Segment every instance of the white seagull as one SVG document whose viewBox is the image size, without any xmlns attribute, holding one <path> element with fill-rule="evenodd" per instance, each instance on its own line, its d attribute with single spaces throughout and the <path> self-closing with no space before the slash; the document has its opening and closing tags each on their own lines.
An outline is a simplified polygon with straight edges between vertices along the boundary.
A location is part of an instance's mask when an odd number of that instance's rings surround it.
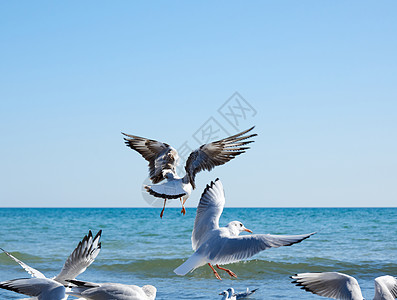
<svg viewBox="0 0 397 300">
<path fill-rule="evenodd" d="M 295 280 L 291 282 L 305 290 L 321 296 L 336 299 L 362 300 L 364 299 L 359 285 L 357 281 L 354 277 L 341 273 L 335 272 L 324 272 L 320 273 L 300 273 L 290 277 Z M 375 278 L 375 293 L 374 300 L 392 300 L 397 298 L 397 278 L 392 276 L 387 275 Z"/>
<path fill-rule="evenodd" d="M 216 278 L 220 280 L 222 279 L 212 265 L 215 264 L 218 269 L 226 271 L 232 277 L 237 277 L 232 271 L 218 266 L 221 264 L 226 264 L 236 262 L 250 257 L 261 251 L 271 248 L 276 248 L 282 246 L 289 246 L 293 244 L 298 243 L 314 234 L 314 233 L 299 235 L 282 235 L 260 234 L 245 236 L 238 236 L 241 232 L 246 231 L 252 233 L 252 231 L 248 229 L 239 221 L 232 221 L 225 227 L 219 227 L 219 219 L 222 213 L 225 202 L 224 192 L 221 180 L 217 179 L 206 187 L 201 197 L 198 207 L 192 235 L 192 247 L 195 252 L 191 257 L 180 266 L 174 270 L 175 273 L 182 276 L 195 269 L 206 264 L 210 266 Z"/>
<path fill-rule="evenodd" d="M 154 286 L 150 285 L 146 285 L 141 288 L 141 287 L 134 285 L 129 285 L 114 283 L 95 283 L 73 280 L 67 280 L 77 287 L 72 287 L 71 291 L 68 291 L 67 294 L 79 297 L 83 297 L 88 300 L 103 300 L 107 299 L 116 300 L 152 300 L 156 298 L 156 294 L 157 290 Z"/>
<path fill-rule="evenodd" d="M 186 174 L 184 177 L 178 177 L 176 170 L 179 159 L 178 153 L 174 148 L 167 144 L 158 141 L 122 133 L 129 138 L 124 138 L 126 145 L 132 149 L 140 153 L 149 163 L 149 169 L 150 179 L 154 185 L 146 185 L 145 189 L 153 196 L 164 199 L 164 204 L 160 216 L 163 216 L 164 211 L 167 199 L 180 199 L 182 206 L 182 213 L 185 214 L 184 204 L 191 194 L 192 190 L 196 188 L 195 181 L 195 177 L 197 173 L 203 170 L 211 171 L 216 166 L 222 165 L 249 149 L 246 145 L 253 142 L 252 140 L 246 140 L 258 135 L 256 134 L 244 135 L 255 127 L 249 129 L 237 134 L 218 141 L 212 142 L 201 146 L 190 154 L 186 162 L 185 168 Z M 158 184 L 165 179 L 166 183 Z"/>
<path fill-rule="evenodd" d="M 234 300 L 246 298 L 255 293 L 257 289 L 251 290 L 251 291 L 247 288 L 248 289 L 244 292 L 236 293 L 235 292 L 233 288 L 228 288 L 230 289 L 225 290 L 221 293 L 218 295 L 223 295 L 223 296 L 222 300 L 225 299 L 229 299 Z"/>
<path fill-rule="evenodd" d="M 82 240 L 67 259 L 60 273 L 56 276 L 50 279 L 39 271 L 27 265 L 6 251 L 0 248 L 3 252 L 15 261 L 34 278 L 28 278 L 16 279 L 3 282 L 0 282 L 0 288 L 6 289 L 42 300 L 63 300 L 69 298 L 65 293 L 65 286 L 70 284 L 65 280 L 73 279 L 85 271 L 88 266 L 91 265 L 99 253 L 101 248 L 101 243 L 99 242 L 102 231 L 101 229 L 94 238 L 91 231 Z"/>
<path fill-rule="evenodd" d="M 236 300 L 236 297 L 229 293 L 229 289 L 227 290 L 222 291 L 219 295 L 222 295 L 222 297 L 223 295 L 222 300 Z"/>
</svg>

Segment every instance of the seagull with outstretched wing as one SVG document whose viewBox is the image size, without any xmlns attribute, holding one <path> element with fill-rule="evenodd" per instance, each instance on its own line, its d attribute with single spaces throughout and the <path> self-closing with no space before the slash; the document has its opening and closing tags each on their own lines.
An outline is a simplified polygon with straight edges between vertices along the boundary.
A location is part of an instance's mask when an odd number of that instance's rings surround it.
<svg viewBox="0 0 397 300">
<path fill-rule="evenodd" d="M 347 274 L 336 272 L 323 272 L 319 273 L 300 273 L 290 277 L 295 280 L 291 282 L 305 290 L 314 294 L 325 297 L 335 299 L 362 300 L 364 299 L 360 286 L 355 278 Z M 375 278 L 375 293 L 374 300 L 392 300 L 397 298 L 397 277 L 386 275 Z"/>
<path fill-rule="evenodd" d="M 74 279 L 80 274 L 84 272 L 88 266 L 92 264 L 99 253 L 101 248 L 100 238 L 102 231 L 101 229 L 94 238 L 90 229 L 89 233 L 88 233 L 73 251 L 66 261 L 60 273 L 56 276 L 50 279 L 39 271 L 29 266 L 12 255 L 3 249 L 0 248 L 4 253 L 20 265 L 24 270 L 30 274 L 33 278 L 28 278 L 16 279 L 3 282 L 0 282 L 0 288 L 6 289 L 33 297 L 36 297 L 40 300 L 63 300 L 68 298 L 64 286 L 68 286 L 70 284 L 66 280 Z"/>
<path fill-rule="evenodd" d="M 218 269 L 226 271 L 231 277 L 238 277 L 232 271 L 221 267 L 218 265 L 233 263 L 250 257 L 264 250 L 284 246 L 289 246 L 298 243 L 314 234 L 314 233 L 298 235 L 281 235 L 259 234 L 240 236 L 238 235 L 244 231 L 252 233 L 252 231 L 248 229 L 239 221 L 232 221 L 225 227 L 219 227 L 219 219 L 222 213 L 224 207 L 225 201 L 223 186 L 220 180 L 217 179 L 206 187 L 201 197 L 198 207 L 192 235 L 192 247 L 195 252 L 191 257 L 180 266 L 173 271 L 178 275 L 183 276 L 197 268 L 206 264 L 210 266 L 216 278 L 221 280 L 221 278 L 212 265 L 216 265 Z"/>
<path fill-rule="evenodd" d="M 254 127 L 232 136 L 217 141 L 202 145 L 190 154 L 186 162 L 185 167 L 186 173 L 184 177 L 179 177 L 176 171 L 179 158 L 178 152 L 168 144 L 136 136 L 123 133 L 127 138 L 124 138 L 126 145 L 132 149 L 140 153 L 149 163 L 149 176 L 153 184 L 144 186 L 147 192 L 156 197 L 164 199 L 163 208 L 160 215 L 162 218 L 164 211 L 167 199 L 180 199 L 182 206 L 182 213 L 185 214 L 184 204 L 191 194 L 192 190 L 196 188 L 195 179 L 196 174 L 204 169 L 210 171 L 216 166 L 223 165 L 237 156 L 243 153 L 248 149 L 247 145 L 253 142 L 250 138 L 257 136 L 257 134 L 248 134 Z M 165 183 L 159 183 L 165 179 Z"/>
</svg>

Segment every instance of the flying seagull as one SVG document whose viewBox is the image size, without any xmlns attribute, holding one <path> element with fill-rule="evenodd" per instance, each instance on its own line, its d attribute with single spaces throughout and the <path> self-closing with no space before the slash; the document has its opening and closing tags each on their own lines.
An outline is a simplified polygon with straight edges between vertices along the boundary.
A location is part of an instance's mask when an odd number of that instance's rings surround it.
<svg viewBox="0 0 397 300">
<path fill-rule="evenodd" d="M 203 170 L 211 171 L 216 166 L 222 165 L 249 149 L 246 145 L 253 142 L 250 138 L 258 135 L 252 134 L 247 135 L 254 127 L 249 129 L 232 136 L 217 141 L 202 145 L 190 154 L 186 162 L 185 167 L 186 173 L 184 177 L 179 177 L 176 170 L 178 164 L 179 158 L 178 152 L 168 144 L 153 140 L 123 133 L 128 138 L 124 138 L 126 145 L 132 149 L 140 153 L 149 163 L 149 169 L 150 179 L 154 185 L 146 185 L 145 189 L 153 196 L 164 199 L 163 208 L 160 215 L 162 218 L 164 211 L 167 199 L 180 199 L 182 206 L 182 213 L 185 214 L 184 204 L 191 194 L 192 190 L 196 188 L 195 181 L 195 177 L 197 173 Z M 165 179 L 164 183 L 158 184 Z"/>
<path fill-rule="evenodd" d="M 354 277 L 342 273 L 334 272 L 323 272 L 321 273 L 300 273 L 290 277 L 295 280 L 291 282 L 305 290 L 317 295 L 330 298 L 337 299 L 360 300 L 364 299 L 359 285 L 357 281 Z M 397 277 L 386 275 L 375 278 L 375 293 L 374 300 L 392 300 L 397 298 Z"/>
<path fill-rule="evenodd" d="M 91 265 L 99 253 L 101 248 L 101 243 L 99 242 L 102 231 L 101 229 L 94 238 L 91 231 L 82 240 L 67 259 L 60 273 L 56 276 L 50 279 L 39 271 L 27 265 L 6 251 L 0 248 L 3 252 L 20 265 L 24 270 L 30 274 L 33 278 L 28 278 L 16 279 L 3 282 L 0 282 L 0 288 L 10 290 L 19 293 L 34 297 L 38 297 L 39 300 L 58 300 L 67 299 L 64 286 L 70 285 L 66 280 L 73 279 L 85 271 L 87 267 Z"/>
<path fill-rule="evenodd" d="M 156 294 L 157 290 L 154 286 L 150 285 L 146 285 L 141 287 L 134 285 L 129 285 L 114 283 L 99 283 L 101 284 L 94 283 L 75 280 L 67 280 L 76 286 L 71 289 L 67 294 L 83 298 L 89 300 L 102 300 L 106 299 L 117 300 L 152 300 L 156 298 Z"/>
<path fill-rule="evenodd" d="M 220 180 L 217 179 L 206 187 L 201 197 L 198 207 L 192 235 L 192 247 L 195 252 L 191 257 L 180 266 L 173 271 L 178 275 L 183 276 L 197 268 L 206 264 L 210 266 L 216 278 L 220 280 L 222 279 L 212 265 L 215 264 L 218 269 L 226 271 L 232 277 L 238 277 L 232 271 L 218 266 L 221 264 L 226 264 L 236 262 L 250 257 L 261 251 L 271 248 L 275 248 L 283 246 L 289 246 L 293 244 L 298 243 L 314 234 L 314 233 L 299 235 L 281 235 L 261 234 L 238 236 L 243 231 L 253 233 L 248 229 L 239 221 L 232 221 L 225 227 L 219 227 L 219 219 L 222 213 L 224 207 L 225 201 L 223 186 Z"/>
</svg>

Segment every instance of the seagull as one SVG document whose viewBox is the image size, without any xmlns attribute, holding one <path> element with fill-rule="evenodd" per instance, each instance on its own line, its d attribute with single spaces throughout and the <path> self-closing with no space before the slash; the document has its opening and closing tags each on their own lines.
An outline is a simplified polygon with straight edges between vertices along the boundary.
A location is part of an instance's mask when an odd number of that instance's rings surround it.
<svg viewBox="0 0 397 300">
<path fill-rule="evenodd" d="M 219 295 L 222 295 L 222 297 L 223 295 L 222 300 L 236 300 L 236 296 L 234 296 L 231 294 L 229 294 L 229 289 L 227 290 L 222 291 Z"/>
<path fill-rule="evenodd" d="M 245 298 L 251 295 L 257 291 L 255 290 L 259 290 L 258 289 L 250 290 L 247 288 L 245 292 L 235 293 L 234 289 L 233 288 L 229 288 L 227 291 L 232 295 L 236 297 L 236 299 L 240 299 Z"/>
<path fill-rule="evenodd" d="M 99 242 L 102 231 L 101 229 L 94 238 L 91 231 L 82 240 L 67 259 L 60 273 L 56 276 L 50 279 L 39 271 L 27 265 L 3 249 L 0 248 L 4 253 L 20 265 L 24 270 L 30 274 L 33 278 L 23 278 L 0 282 L 0 288 L 9 290 L 30 296 L 35 297 L 40 300 L 61 300 L 69 298 L 65 293 L 65 286 L 70 284 L 65 280 L 73 279 L 85 271 L 87 267 L 91 265 L 99 253 L 101 248 L 101 243 Z"/>
<path fill-rule="evenodd" d="M 228 288 L 230 289 L 225 290 L 221 293 L 218 295 L 223 295 L 223 298 L 221 299 L 228 299 L 235 300 L 239 299 L 246 298 L 256 292 L 257 289 L 251 290 L 251 291 L 247 288 L 248 289 L 244 292 L 236 293 L 235 292 L 233 288 Z"/>
<path fill-rule="evenodd" d="M 145 138 L 124 133 L 121 133 L 129 138 L 123 138 L 127 146 L 141 154 L 149 163 L 149 169 L 150 179 L 154 185 L 144 185 L 147 192 L 156 197 L 164 199 L 163 208 L 160 215 L 162 218 L 164 211 L 167 199 L 180 199 L 182 206 L 181 213 L 185 214 L 186 212 L 184 205 L 191 193 L 196 187 L 195 182 L 195 177 L 197 173 L 203 170 L 211 171 L 216 166 L 222 165 L 249 149 L 246 145 L 253 142 L 250 138 L 257 136 L 257 134 L 245 135 L 255 127 L 249 129 L 232 136 L 217 141 L 202 145 L 190 154 L 186 162 L 185 169 L 186 173 L 184 177 L 178 176 L 176 169 L 179 159 L 178 152 L 168 144 Z M 165 179 L 165 182 L 158 184 Z"/>
<path fill-rule="evenodd" d="M 195 253 L 179 267 L 173 271 L 178 275 L 183 276 L 197 268 L 206 264 L 210 266 L 216 278 L 220 280 L 222 279 L 212 265 L 215 264 L 217 268 L 226 272 L 232 277 L 238 277 L 232 271 L 218 266 L 221 264 L 226 264 L 236 262 L 250 257 L 261 251 L 271 248 L 276 248 L 282 246 L 289 246 L 293 244 L 298 243 L 316 233 L 297 235 L 282 235 L 258 234 L 247 236 L 238 236 L 243 231 L 253 233 L 248 229 L 239 221 L 232 221 L 225 227 L 219 227 L 219 219 L 222 213 L 224 207 L 225 201 L 223 186 L 220 180 L 216 180 L 207 185 L 201 197 L 198 207 L 192 235 L 192 247 Z"/>
<path fill-rule="evenodd" d="M 141 288 L 141 287 L 134 285 L 129 285 L 114 283 L 94 283 L 75 280 L 67 280 L 73 284 L 77 287 L 72 287 L 71 291 L 68 291 L 67 294 L 79 297 L 83 297 L 88 300 L 103 300 L 107 299 L 116 300 L 152 300 L 156 298 L 156 294 L 157 290 L 154 286 L 150 285 L 146 285 Z"/>
<path fill-rule="evenodd" d="M 354 277 L 338 272 L 323 272 L 321 273 L 304 273 L 296 274 L 290 278 L 294 279 L 293 283 L 305 290 L 321 296 L 336 299 L 362 300 L 364 299 L 359 285 L 357 281 Z M 392 300 L 397 298 L 397 277 L 386 275 L 375 278 L 375 293 L 374 300 Z"/>
</svg>

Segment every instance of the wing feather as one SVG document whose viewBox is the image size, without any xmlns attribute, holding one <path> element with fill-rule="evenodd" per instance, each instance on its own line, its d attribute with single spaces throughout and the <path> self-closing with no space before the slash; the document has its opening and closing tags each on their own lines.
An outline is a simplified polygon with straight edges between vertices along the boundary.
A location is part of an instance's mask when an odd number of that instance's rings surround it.
<svg viewBox="0 0 397 300">
<path fill-rule="evenodd" d="M 80 241 L 78 245 L 71 254 L 66 261 L 61 271 L 54 279 L 54 280 L 63 284 L 67 284 L 66 279 L 73 279 L 86 270 L 86 268 L 92 264 L 99 253 L 101 248 L 101 244 L 100 241 L 102 230 L 99 231 L 93 239 L 92 231 L 90 230 L 88 235 L 85 236 L 82 241 Z"/>
<path fill-rule="evenodd" d="M 226 264 L 236 262 L 250 257 L 264 250 L 271 248 L 277 248 L 283 246 L 289 246 L 300 242 L 316 233 L 309 233 L 311 234 L 295 235 L 281 235 L 261 234 L 238 236 L 237 237 L 221 236 L 217 237 L 217 241 L 213 241 L 210 249 L 205 243 L 196 251 L 199 253 L 208 253 L 208 258 L 211 262 L 219 264 Z"/>
<path fill-rule="evenodd" d="M 384 275 L 386 276 L 381 276 L 376 278 L 375 281 L 375 295 L 374 299 L 383 299 L 382 295 L 390 293 L 393 298 L 397 298 L 397 278 L 389 275 Z"/>
<path fill-rule="evenodd" d="M 49 291 L 56 288 L 61 289 L 64 291 L 64 287 L 60 284 L 50 279 L 44 278 L 22 278 L 20 279 L 16 279 L 3 282 L 0 283 L 0 288 L 5 289 L 26 295 L 34 297 L 39 297 L 40 300 L 40 295 Z M 46 298 L 49 299 L 51 298 Z"/>
<path fill-rule="evenodd" d="M 219 228 L 219 219 L 222 213 L 224 207 L 225 201 L 224 191 L 223 186 L 220 180 L 216 178 L 215 182 L 211 181 L 210 185 L 207 185 L 201 196 L 200 201 L 198 205 L 197 210 L 194 226 L 192 234 L 192 247 L 194 251 L 196 250 L 205 239 L 206 234 L 212 230 Z"/>
<path fill-rule="evenodd" d="M 337 299 L 363 299 L 362 295 L 361 290 L 357 281 L 354 277 L 342 273 L 334 272 L 324 272 L 322 273 L 300 273 L 290 277 L 295 280 L 291 282 L 305 290 L 317 295 L 330 298 Z"/>
<path fill-rule="evenodd" d="M 172 147 L 166 143 L 163 143 L 158 141 L 124 133 L 121 133 L 129 138 L 124 138 L 124 139 L 127 146 L 141 154 L 149 163 L 149 173 L 150 178 L 153 183 L 158 183 L 164 179 L 163 170 L 170 169 L 174 172 L 178 162 L 179 157 L 177 151 Z"/>
<path fill-rule="evenodd" d="M 211 171 L 216 166 L 222 165 L 243 153 L 248 149 L 247 145 L 253 142 L 252 140 L 246 141 L 248 139 L 258 135 L 256 134 L 244 135 L 255 127 L 249 129 L 227 138 L 200 146 L 200 148 L 192 152 L 188 158 L 185 167 L 186 173 L 191 184 L 195 189 L 195 175 L 199 172 L 203 170 Z"/>
<path fill-rule="evenodd" d="M 4 249 L 0 248 L 4 253 L 16 262 L 27 272 L 33 277 L 38 278 L 46 278 L 46 276 L 39 271 L 29 266 L 12 255 L 6 251 Z"/>
</svg>

